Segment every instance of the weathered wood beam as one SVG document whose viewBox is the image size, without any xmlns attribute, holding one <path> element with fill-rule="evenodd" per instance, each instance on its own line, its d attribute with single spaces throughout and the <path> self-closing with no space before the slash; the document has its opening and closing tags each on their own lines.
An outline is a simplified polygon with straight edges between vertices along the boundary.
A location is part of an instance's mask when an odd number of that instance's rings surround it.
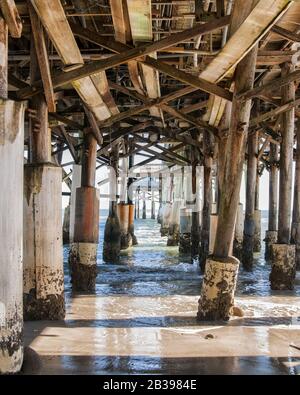
<svg viewBox="0 0 300 395">
<path fill-rule="evenodd" d="M 143 47 L 137 48 L 133 48 L 124 44 L 111 40 L 107 40 L 98 33 L 85 29 L 80 26 L 75 24 L 71 24 L 72 30 L 74 34 L 80 37 L 118 53 L 120 54 L 106 59 L 93 62 L 75 70 L 72 70 L 66 73 L 59 73 L 53 77 L 53 86 L 56 88 L 61 86 L 78 80 L 96 73 L 129 61 L 142 56 L 142 52 L 136 53 Z M 196 88 L 222 97 L 227 100 L 231 100 L 232 96 L 230 92 L 216 85 L 193 76 L 148 56 L 147 55 L 145 60 L 139 59 L 142 63 L 156 69 L 169 75 L 173 78 L 184 82 Z M 37 82 L 35 85 L 28 89 L 21 90 L 18 94 L 19 99 L 25 99 L 41 91 L 41 83 Z"/>
<path fill-rule="evenodd" d="M 139 163 L 135 165 L 132 169 L 133 171 L 136 168 L 138 168 L 146 165 L 152 162 L 157 159 L 156 157 L 152 157 L 148 159 L 146 159 L 146 160 Z M 177 147 L 176 145 L 176 149 L 180 149 L 183 148 L 183 144 L 182 146 L 178 145 Z M 172 165 L 168 165 L 168 168 L 170 168 L 174 166 L 174 164 L 170 164 Z"/>
<path fill-rule="evenodd" d="M 70 119 L 57 113 L 51 113 L 50 112 L 49 117 L 58 121 L 74 129 L 81 130 L 85 129 L 84 128 L 82 125 L 77 122 Z"/>
<path fill-rule="evenodd" d="M 9 73 L 8 77 L 8 81 L 9 85 L 11 85 L 19 89 L 21 89 L 25 88 L 29 86 L 25 81 L 21 80 L 15 76 L 11 73 Z"/>
<path fill-rule="evenodd" d="M 44 30 L 40 20 L 32 5 L 30 1 L 28 1 L 28 8 L 30 17 L 32 33 L 33 35 L 36 53 L 43 85 L 46 100 L 48 107 L 48 111 L 52 113 L 56 112 L 56 105 L 51 75 L 50 66 L 48 58 L 48 53 L 45 39 Z"/>
<path fill-rule="evenodd" d="M 12 37 L 15 38 L 20 38 L 22 33 L 22 22 L 17 8 L 14 0 L 1 0 L 0 4 L 0 8 L 2 12 L 4 18 L 8 26 L 9 31 Z"/>
<path fill-rule="evenodd" d="M 103 137 L 100 129 L 95 118 L 94 114 L 90 111 L 88 107 L 84 105 L 84 110 L 90 125 L 91 129 L 92 132 L 97 141 L 97 142 L 100 147 L 103 143 Z"/>
<path fill-rule="evenodd" d="M 269 91 L 277 91 L 282 87 L 292 82 L 300 80 L 300 70 L 297 70 L 293 72 L 284 76 L 282 76 L 267 83 L 258 87 L 256 87 L 248 91 L 242 92 L 239 94 L 238 99 L 242 101 L 248 100 L 260 95 Z"/>
<path fill-rule="evenodd" d="M 216 57 L 200 75 L 200 77 L 212 82 L 218 82 L 228 75 L 251 50 L 259 41 L 272 27 L 287 10 L 292 3 L 290 0 L 259 0 L 249 15 L 243 21 L 235 32 L 230 38 L 219 54 Z M 239 10 L 240 14 L 245 10 Z M 234 19 L 232 23 L 236 23 Z"/>
<path fill-rule="evenodd" d="M 76 164 L 77 163 L 79 162 L 79 158 L 72 142 L 69 135 L 66 131 L 64 126 L 62 125 L 58 126 L 58 127 L 61 133 L 65 140 L 67 147 L 68 147 L 71 154 Z"/>
<path fill-rule="evenodd" d="M 192 75 L 178 69 L 163 62 L 158 61 L 153 58 L 147 57 L 147 65 L 156 69 L 163 73 L 168 75 L 175 79 L 185 83 L 185 84 L 190 85 L 198 89 L 200 89 L 208 93 L 213 94 L 226 100 L 232 101 L 232 93 L 229 91 L 217 85 L 207 81 L 205 79 L 198 77 Z"/>
<path fill-rule="evenodd" d="M 116 84 L 110 82 L 110 86 L 126 94 L 144 102 L 144 104 L 139 107 L 135 109 L 131 109 L 126 112 L 120 114 L 114 118 L 113 116 L 102 125 L 104 126 L 108 125 L 112 122 L 116 122 L 129 116 L 135 115 L 143 111 L 148 109 L 152 106 L 160 106 L 163 110 L 176 118 L 182 119 L 196 126 L 202 128 L 206 128 L 210 132 L 216 136 L 218 135 L 218 130 L 204 121 L 198 119 L 178 110 L 176 110 L 168 106 L 166 103 L 179 97 L 183 94 L 186 94 L 187 89 L 184 88 L 175 92 L 164 96 L 156 100 L 150 100 L 144 96 L 136 92 L 131 91 L 124 87 L 121 87 Z"/>
<path fill-rule="evenodd" d="M 183 163 L 182 162 L 175 159 L 167 156 L 161 153 L 159 153 L 150 149 L 149 146 L 151 146 L 155 144 L 156 143 L 150 143 L 146 146 L 142 146 L 136 143 L 133 143 L 133 145 L 137 147 L 139 151 L 144 151 L 148 152 L 153 155 L 153 157 L 148 160 L 152 159 L 150 160 L 160 159 L 167 162 L 172 162 L 174 163 L 182 166 Z M 137 163 L 137 165 L 133 167 L 139 167 L 140 163 L 139 166 Z M 134 152 L 137 153 L 138 153 L 138 151 Z M 178 147 L 177 145 L 176 148 Z"/>
<path fill-rule="evenodd" d="M 164 147 L 159 144 L 159 142 L 154 142 L 154 147 L 157 148 L 166 154 L 168 154 L 177 159 L 184 162 L 189 163 L 191 162 L 185 157 L 169 150 L 169 149 Z M 139 141 L 148 143 L 149 140 L 141 136 L 137 135 L 132 135 Z"/>
<path fill-rule="evenodd" d="M 204 129 L 211 133 L 214 136 L 218 138 L 218 129 L 211 126 L 206 122 L 187 114 L 182 113 L 182 112 L 164 104 L 162 104 L 161 107 L 164 111 L 176 118 L 178 118 L 184 120 L 193 125 L 201 129 Z"/>
<path fill-rule="evenodd" d="M 270 139 L 269 136 L 265 138 L 265 140 L 262 145 L 258 152 L 257 156 L 257 160 L 261 160 L 260 159 L 263 155 L 265 150 L 269 144 L 270 143 Z"/>
<path fill-rule="evenodd" d="M 112 147 L 118 143 L 127 135 L 132 134 L 146 128 L 147 127 L 152 125 L 152 122 L 148 121 L 150 122 L 147 122 L 135 125 L 131 128 L 131 127 L 113 132 L 108 136 L 109 138 L 109 143 L 108 143 L 104 145 L 99 149 L 98 148 L 97 154 L 98 156 L 108 151 L 108 149 Z"/>
<path fill-rule="evenodd" d="M 276 25 L 271 28 L 272 32 L 277 34 L 284 38 L 294 42 L 300 42 L 300 35 L 296 33 L 292 32 L 277 25 Z"/>
<path fill-rule="evenodd" d="M 43 0 L 32 0 L 32 3 L 48 35 L 55 47 L 64 65 L 64 71 L 59 74 L 64 74 L 70 76 L 71 70 L 76 71 L 79 67 L 83 66 L 84 62 L 69 24 L 61 1 L 57 0 L 51 0 L 51 2 L 46 2 Z M 110 118 L 111 113 L 107 106 L 104 102 L 96 85 L 93 80 L 93 75 L 90 75 L 75 81 L 70 81 L 82 100 L 86 104 L 99 120 Z M 33 84 L 37 91 L 42 91 L 42 84 L 40 80 Z M 52 81 L 54 90 L 57 86 L 53 77 Z"/>
<path fill-rule="evenodd" d="M 282 139 L 280 151 L 280 171 L 279 194 L 278 232 L 278 243 L 285 244 L 290 244 L 291 227 L 292 187 L 293 150 L 294 140 L 294 125 L 295 121 L 294 116 L 294 106 L 291 109 L 285 112 L 282 118 Z M 293 83 L 291 83 L 282 87 L 282 103 L 292 102 L 295 98 L 295 87 Z M 290 64 L 286 63 L 282 66 L 282 72 L 283 76 L 293 72 L 294 66 Z"/>
<path fill-rule="evenodd" d="M 251 120 L 249 125 L 251 128 L 256 126 L 258 124 L 268 119 L 270 119 L 288 111 L 300 105 L 300 98 L 288 103 L 287 103 L 268 112 L 260 115 L 252 119 Z"/>
</svg>

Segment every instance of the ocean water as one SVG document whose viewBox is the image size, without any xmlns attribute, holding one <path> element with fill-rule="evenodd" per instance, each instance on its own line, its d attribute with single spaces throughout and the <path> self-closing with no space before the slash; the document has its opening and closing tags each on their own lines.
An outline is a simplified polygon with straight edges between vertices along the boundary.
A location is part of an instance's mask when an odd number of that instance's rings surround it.
<svg viewBox="0 0 300 395">
<path fill-rule="evenodd" d="M 95 294 L 102 295 L 158 296 L 177 295 L 199 295 L 201 286 L 202 276 L 196 261 L 191 265 L 189 256 L 179 256 L 178 247 L 167 247 L 167 237 L 160 237 L 160 226 L 156 220 L 146 219 L 139 219 L 135 221 L 135 233 L 138 239 L 138 245 L 121 252 L 120 262 L 116 264 L 107 264 L 102 261 L 103 238 L 105 222 L 108 214 L 107 210 L 101 210 L 99 229 L 100 229 L 97 263 L 98 261 L 98 271 Z M 271 290 L 269 284 L 270 264 L 264 260 L 264 244 L 262 240 L 262 252 L 255 255 L 255 263 L 252 271 L 247 271 L 240 265 L 236 296 L 248 295 L 247 296 L 300 295 L 300 277 L 297 277 L 295 290 L 280 292 Z M 64 247 L 65 283 L 67 296 L 71 291 L 68 264 L 69 245 Z M 267 211 L 262 211 L 262 229 L 261 234 L 263 239 L 267 226 Z"/>
<path fill-rule="evenodd" d="M 197 322 L 196 316 L 202 278 L 197 262 L 191 264 L 189 258 L 180 256 L 177 247 L 166 247 L 167 237 L 161 238 L 159 224 L 154 220 L 136 220 L 135 231 L 139 245 L 122 252 L 119 264 L 105 264 L 102 259 L 103 235 L 107 212 L 102 211 L 100 221 L 100 240 L 98 252 L 98 273 L 95 293 L 72 293 L 67 260 L 70 247 L 64 246 L 65 280 L 67 310 L 65 320 L 61 322 L 38 321 L 25 323 L 25 343 L 31 346 L 42 356 L 44 374 L 210 374 L 300 374 L 300 305 L 299 300 L 300 290 L 299 271 L 294 291 L 270 291 L 269 280 L 270 265 L 263 259 L 264 250 L 257 255 L 252 271 L 246 271 L 240 266 L 235 302 L 245 313 L 244 317 L 234 317 L 227 322 Z M 267 213 L 262 214 L 262 236 L 267 226 Z"/>
</svg>

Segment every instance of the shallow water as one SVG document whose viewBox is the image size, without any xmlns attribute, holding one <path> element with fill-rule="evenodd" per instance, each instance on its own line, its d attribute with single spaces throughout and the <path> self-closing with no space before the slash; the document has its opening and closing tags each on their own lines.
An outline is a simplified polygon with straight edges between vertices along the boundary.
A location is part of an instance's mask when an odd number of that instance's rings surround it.
<svg viewBox="0 0 300 395">
<path fill-rule="evenodd" d="M 139 245 L 122 252 L 119 264 L 107 264 L 102 262 L 103 234 L 106 217 L 101 215 L 100 224 L 100 241 L 98 251 L 98 270 L 96 294 L 109 295 L 115 295 L 122 294 L 138 296 L 173 295 L 199 295 L 202 278 L 197 262 L 191 264 L 189 256 L 179 256 L 178 247 L 167 247 L 167 237 L 160 237 L 160 226 L 156 220 L 149 219 L 145 220 L 140 219 L 135 221 L 135 232 L 138 238 Z M 236 295 L 262 296 L 281 295 L 281 292 L 271 291 L 269 284 L 270 265 L 264 259 L 264 245 L 262 241 L 262 252 L 255 255 L 255 264 L 252 271 L 245 270 L 240 266 Z M 69 272 L 67 263 L 69 248 L 64 246 L 64 255 L 67 291 L 70 292 Z M 284 292 L 284 295 L 300 295 L 300 279 L 298 276 L 295 290 L 290 292 Z M 267 219 L 266 214 L 262 219 L 262 235 L 264 235 L 267 228 Z"/>
<path fill-rule="evenodd" d="M 64 247 L 67 313 L 65 322 L 51 322 L 27 323 L 25 327 L 25 341 L 42 355 L 44 364 L 43 373 L 82 374 L 174 373 L 247 374 L 300 374 L 300 305 L 299 301 L 300 281 L 298 274 L 295 290 L 288 292 L 275 292 L 270 290 L 268 278 L 270 267 L 259 254 L 252 272 L 240 268 L 235 302 L 245 310 L 245 317 L 232 319 L 228 323 L 200 324 L 195 320 L 202 276 L 196 263 L 191 264 L 188 257 L 179 256 L 177 247 L 166 247 L 166 238 L 161 238 L 157 222 L 153 220 L 138 220 L 134 223 L 139 245 L 122 253 L 120 264 L 103 264 L 102 259 L 102 248 L 105 217 L 101 217 L 97 284 L 95 294 L 72 294 L 67 263 L 68 247 Z M 262 219 L 262 236 L 265 232 L 267 218 Z"/>
</svg>

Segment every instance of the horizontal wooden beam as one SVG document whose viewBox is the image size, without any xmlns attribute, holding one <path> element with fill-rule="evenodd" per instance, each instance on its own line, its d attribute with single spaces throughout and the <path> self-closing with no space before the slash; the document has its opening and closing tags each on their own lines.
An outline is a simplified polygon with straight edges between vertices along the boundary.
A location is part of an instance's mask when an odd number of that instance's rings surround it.
<svg viewBox="0 0 300 395">
<path fill-rule="evenodd" d="M 73 120 L 56 113 L 49 113 L 49 117 L 58 121 L 74 129 L 81 130 L 85 129 L 84 128 L 82 125 L 75 121 L 73 121 Z"/>
</svg>

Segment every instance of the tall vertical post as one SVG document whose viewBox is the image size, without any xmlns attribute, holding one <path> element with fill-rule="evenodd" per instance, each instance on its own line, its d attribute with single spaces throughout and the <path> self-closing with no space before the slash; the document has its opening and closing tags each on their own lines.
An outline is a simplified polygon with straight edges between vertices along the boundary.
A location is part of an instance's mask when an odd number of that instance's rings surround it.
<svg viewBox="0 0 300 395">
<path fill-rule="evenodd" d="M 184 207 L 180 211 L 180 229 L 179 248 L 179 252 L 183 254 L 191 254 L 191 229 L 192 211 L 189 206 L 189 201 L 192 195 L 191 190 L 191 175 L 190 168 L 186 167 L 183 167 L 182 170 L 183 187 L 184 193 Z M 189 154 L 189 147 L 186 147 L 186 151 L 187 157 Z"/>
<path fill-rule="evenodd" d="M 132 187 L 134 180 L 131 173 L 130 172 L 134 165 L 134 156 L 130 154 L 129 159 L 129 167 L 128 188 L 128 192 L 127 197 L 128 195 L 129 215 L 129 224 L 128 233 L 131 239 L 132 246 L 133 245 L 137 245 L 138 243 L 134 230 L 134 215 L 136 206 L 137 205 L 133 203 L 133 191 Z"/>
<path fill-rule="evenodd" d="M 77 187 L 78 189 L 81 185 L 81 178 L 82 168 L 81 164 L 73 164 L 72 173 L 72 183 L 71 190 L 70 207 L 70 211 L 69 238 L 70 244 L 72 244 L 74 240 L 75 221 L 76 211 L 76 195 Z"/>
<path fill-rule="evenodd" d="M 121 241 L 121 233 L 120 224 L 117 211 L 117 200 L 118 186 L 119 164 L 119 149 L 118 144 L 112 148 L 110 155 L 111 164 L 110 162 L 110 172 L 109 176 L 110 180 L 110 191 L 109 214 L 105 226 L 104 234 L 103 251 L 103 258 L 104 262 L 110 263 L 114 263 L 118 262 L 120 257 Z"/>
<path fill-rule="evenodd" d="M 248 136 L 247 168 L 246 183 L 246 203 L 245 214 L 244 227 L 243 250 L 243 265 L 247 268 L 251 268 L 253 264 L 254 241 L 255 233 L 255 200 L 256 184 L 257 162 L 258 138 L 258 132 L 251 132 Z"/>
<path fill-rule="evenodd" d="M 74 240 L 71 246 L 69 260 L 71 275 L 72 287 L 74 291 L 93 291 L 95 288 L 97 272 L 97 253 L 99 233 L 99 192 L 95 187 L 96 160 L 97 150 L 97 142 L 91 130 L 88 128 L 84 130 L 83 141 L 82 166 L 81 179 L 81 187 L 77 188 L 76 194 Z"/>
<path fill-rule="evenodd" d="M 156 218 L 155 211 L 155 199 L 154 188 L 152 188 L 151 195 L 151 219 L 155 219 Z"/>
<path fill-rule="evenodd" d="M 136 207 L 136 219 L 140 219 L 140 186 L 138 186 L 136 190 L 136 203 L 135 201 Z"/>
<path fill-rule="evenodd" d="M 173 191 L 173 173 L 168 173 L 166 177 L 164 173 L 164 179 L 162 179 L 162 203 L 161 222 L 161 226 L 160 230 L 161 236 L 167 236 L 169 231 L 169 225 L 171 213 L 171 209 L 172 205 L 171 203 Z"/>
<path fill-rule="evenodd" d="M 191 202 L 193 205 L 192 217 L 191 232 L 191 256 L 192 260 L 198 258 L 199 254 L 200 232 L 199 210 L 198 193 L 197 182 L 198 184 L 197 175 L 197 168 L 198 162 L 196 156 L 195 147 L 192 147 L 191 155 L 192 157 L 192 192 L 193 202 Z"/>
<path fill-rule="evenodd" d="M 258 47 L 257 44 L 238 65 L 235 71 L 235 80 L 234 95 L 232 104 L 231 119 L 228 140 L 226 146 L 226 153 L 224 163 L 224 173 L 220 198 L 220 203 L 218 221 L 213 256 L 207 260 L 198 308 L 198 320 L 228 320 L 231 314 L 234 301 L 234 295 L 239 265 L 239 262 L 237 258 L 230 256 L 230 252 L 233 239 L 237 208 L 238 206 L 246 142 L 251 108 L 251 99 L 245 102 L 241 102 L 236 99 L 236 95 L 243 91 L 253 88 L 256 64 L 257 51 Z M 251 12 L 254 2 L 247 2 L 235 1 L 233 13 L 236 19 L 233 18 L 235 25 L 237 22 L 242 23 L 243 19 Z M 239 16 L 241 9 L 243 10 L 243 15 Z"/>
<path fill-rule="evenodd" d="M 62 183 L 62 169 L 53 163 L 51 157 L 51 131 L 48 125 L 48 110 L 45 98 L 42 93 L 32 98 L 30 105 L 34 111 L 30 123 L 30 148 L 29 163 L 25 165 L 24 172 L 24 301 L 24 320 L 58 320 L 63 319 L 65 314 L 64 293 L 64 283 L 62 237 L 61 193 Z M 31 53 L 30 74 L 32 83 L 40 79 L 40 74 L 34 41 L 31 39 Z"/>
<path fill-rule="evenodd" d="M 143 202 L 143 206 L 142 219 L 146 219 L 147 218 L 146 211 L 146 194 L 145 190 L 143 190 L 142 197 Z"/>
<path fill-rule="evenodd" d="M 4 99 L 7 99 L 8 95 L 8 27 L 4 19 L 0 16 L 0 46 L 1 44 L 0 51 L 1 49 L 0 55 L 1 53 L 0 60 L 0 97 Z"/>
<path fill-rule="evenodd" d="M 24 140 L 24 111 L 25 107 L 23 103 L 7 100 L 7 86 L 8 32 L 7 26 L 4 20 L 0 15 L 0 139 L 0 176 L 2 188 L 0 195 L 0 208 L 1 212 L 0 231 L 1 246 L 0 251 L 0 374 L 12 374 L 20 371 L 23 361 L 23 341 L 22 337 L 23 325 L 22 287 L 23 233 L 23 162 Z"/>
<path fill-rule="evenodd" d="M 159 207 L 157 217 L 157 221 L 160 225 L 162 223 L 162 219 L 163 205 L 163 188 L 162 175 L 163 174 L 159 173 Z"/>
<path fill-rule="evenodd" d="M 291 229 L 291 216 L 292 176 L 293 156 L 295 109 L 293 108 L 282 114 L 282 139 L 280 149 L 280 171 L 279 194 L 278 238 L 277 244 L 273 244 L 272 249 L 272 267 L 270 276 L 271 288 L 275 290 L 293 289 L 296 271 L 295 258 L 295 245 L 290 245 Z M 292 82 L 282 87 L 282 104 L 288 103 L 295 100 L 295 84 Z M 286 76 L 294 70 L 294 66 L 290 63 L 284 63 L 282 66 L 282 76 Z"/>
<path fill-rule="evenodd" d="M 291 242 L 295 244 L 296 248 L 296 269 L 300 270 L 300 122 L 298 119 L 297 123 L 296 136 L 297 143 L 295 163 L 295 169 L 294 192 L 293 212 L 292 216 L 292 223 Z"/>
<path fill-rule="evenodd" d="M 212 177 L 213 155 L 211 136 L 207 131 L 204 131 L 203 138 L 204 164 L 204 172 L 203 195 L 202 222 L 201 225 L 201 235 L 199 256 L 199 260 L 200 266 L 204 273 L 205 267 L 205 263 L 207 258 L 209 254 L 210 234 L 211 209 L 212 203 Z"/>
<path fill-rule="evenodd" d="M 179 235 L 180 213 L 181 200 L 182 186 L 182 179 L 181 174 L 178 174 L 178 170 L 177 168 L 173 175 L 173 179 L 174 189 L 173 200 L 171 208 L 171 213 L 170 217 L 168 237 L 167 244 L 169 246 L 177 246 L 179 242 Z"/>
<path fill-rule="evenodd" d="M 260 252 L 261 250 L 261 212 L 259 208 L 259 201 L 260 181 L 260 175 L 259 170 L 257 167 L 256 177 L 255 198 L 255 203 L 254 220 L 255 224 L 254 237 L 254 242 L 253 251 L 256 252 Z"/>
<path fill-rule="evenodd" d="M 268 225 L 268 230 L 266 231 L 265 240 L 266 245 L 265 248 L 265 257 L 268 261 L 271 256 L 271 246 L 277 242 L 277 236 L 278 238 L 277 230 L 278 208 L 278 145 L 276 144 L 270 143 L 269 168 L 269 186 Z"/>
</svg>

